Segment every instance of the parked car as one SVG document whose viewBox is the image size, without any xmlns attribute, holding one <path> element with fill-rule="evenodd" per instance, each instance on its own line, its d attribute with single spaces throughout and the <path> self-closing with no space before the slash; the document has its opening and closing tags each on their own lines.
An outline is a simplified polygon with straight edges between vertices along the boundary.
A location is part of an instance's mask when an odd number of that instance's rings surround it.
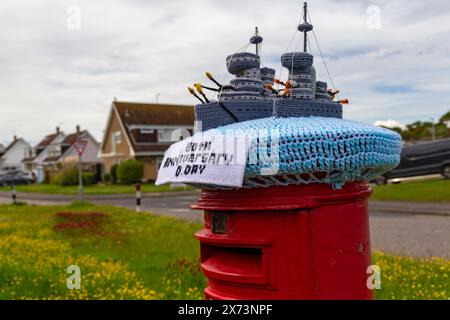
<svg viewBox="0 0 450 320">
<path fill-rule="evenodd" d="M 10 186 L 23 185 L 27 185 L 35 183 L 35 181 L 32 176 L 26 173 L 22 172 L 13 172 L 3 175 L 0 179 L 0 186 Z"/>
<path fill-rule="evenodd" d="M 380 177 L 375 182 L 378 184 L 386 184 L 390 179 L 411 177 L 416 176 L 436 174 L 441 174 L 445 179 L 450 179 L 450 139 L 447 139 L 438 141 L 420 144 L 404 147 L 401 154 L 401 161 L 399 166 Z"/>
<path fill-rule="evenodd" d="M 19 172 L 21 171 L 19 167 L 17 166 L 6 166 L 8 167 L 4 167 L 0 168 L 0 178 L 6 175 Z"/>
</svg>

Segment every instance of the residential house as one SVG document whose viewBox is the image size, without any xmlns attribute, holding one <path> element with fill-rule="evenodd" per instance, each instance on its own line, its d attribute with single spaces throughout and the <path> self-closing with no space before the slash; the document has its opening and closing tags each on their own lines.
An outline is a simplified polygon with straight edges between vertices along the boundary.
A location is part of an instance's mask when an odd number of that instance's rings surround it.
<svg viewBox="0 0 450 320">
<path fill-rule="evenodd" d="M 68 135 L 63 138 L 61 142 L 57 143 L 53 143 L 48 146 L 46 157 L 43 161 L 43 165 L 45 173 L 45 180 L 49 181 L 56 174 L 66 167 L 78 165 L 79 161 L 79 157 L 76 149 L 73 144 L 78 139 L 86 140 L 87 144 L 85 150 L 81 158 L 82 165 L 84 170 L 96 173 L 97 177 L 100 178 L 102 170 L 102 160 L 97 156 L 98 154 L 100 145 L 92 135 L 86 130 L 81 130 L 78 125 L 76 132 Z"/>
<path fill-rule="evenodd" d="M 5 148 L 3 153 L 0 158 L 0 174 L 4 173 L 8 171 L 18 170 L 23 171 L 25 168 L 22 162 L 26 155 L 27 151 L 30 147 L 29 143 L 22 138 L 17 138 L 15 135 L 13 141 Z"/>
<path fill-rule="evenodd" d="M 33 148 L 29 148 L 26 158 L 22 161 L 24 165 L 26 170 L 32 172 L 36 177 L 38 183 L 44 182 L 45 176 L 45 160 L 53 154 L 55 149 L 58 150 L 59 146 L 63 142 L 65 138 L 65 134 L 57 127 L 55 132 L 46 136 Z"/>
<path fill-rule="evenodd" d="M 152 181 L 156 180 L 158 170 L 163 158 L 164 153 L 174 141 L 178 141 L 180 137 L 190 136 L 193 132 L 195 119 L 193 106 L 178 105 L 135 103 L 114 101 L 111 107 L 99 155 L 103 158 L 106 172 L 110 172 L 112 166 L 128 159 L 134 159 L 141 162 L 144 168 L 143 181 Z"/>
</svg>

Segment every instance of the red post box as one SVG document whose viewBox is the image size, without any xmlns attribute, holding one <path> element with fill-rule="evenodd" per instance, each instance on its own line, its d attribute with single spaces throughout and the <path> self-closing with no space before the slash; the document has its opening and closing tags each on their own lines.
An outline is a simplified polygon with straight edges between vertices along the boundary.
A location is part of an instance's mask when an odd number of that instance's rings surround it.
<svg viewBox="0 0 450 320">
<path fill-rule="evenodd" d="M 201 243 L 201 267 L 208 280 L 208 286 L 205 290 L 206 298 L 219 300 L 248 299 L 266 300 L 277 299 L 299 300 L 308 299 L 372 299 L 372 292 L 367 286 L 367 269 L 371 264 L 371 255 L 368 216 L 368 200 L 372 189 L 364 182 L 350 183 L 340 190 L 334 190 L 331 186 L 324 184 L 232 190 L 203 190 L 200 199 L 192 208 L 205 211 L 205 227 L 195 235 Z"/>
</svg>

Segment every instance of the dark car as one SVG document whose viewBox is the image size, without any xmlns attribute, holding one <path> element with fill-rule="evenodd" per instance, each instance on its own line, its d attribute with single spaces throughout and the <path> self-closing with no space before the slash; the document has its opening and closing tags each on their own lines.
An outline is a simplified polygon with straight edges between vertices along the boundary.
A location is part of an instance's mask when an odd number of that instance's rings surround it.
<svg viewBox="0 0 450 320">
<path fill-rule="evenodd" d="M 445 179 L 450 179 L 450 139 L 447 139 L 438 141 L 420 144 L 404 147 L 401 154 L 401 161 L 398 167 L 388 172 L 375 181 L 379 184 L 384 184 L 390 179 L 411 177 L 416 176 L 436 174 L 441 174 Z"/>
<path fill-rule="evenodd" d="M 8 186 L 27 185 L 32 184 L 36 181 L 28 175 L 22 172 L 12 172 L 14 173 L 9 173 L 0 177 L 0 186 Z"/>
</svg>

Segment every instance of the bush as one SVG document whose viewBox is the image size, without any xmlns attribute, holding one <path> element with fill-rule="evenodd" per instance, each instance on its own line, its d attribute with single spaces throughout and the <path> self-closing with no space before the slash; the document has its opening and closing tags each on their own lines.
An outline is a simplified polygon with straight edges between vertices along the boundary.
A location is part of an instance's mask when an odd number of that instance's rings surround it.
<svg viewBox="0 0 450 320">
<path fill-rule="evenodd" d="M 83 184 L 86 186 L 90 186 L 95 184 L 96 182 L 96 178 L 94 174 L 90 172 L 85 172 L 87 173 L 83 173 Z"/>
<path fill-rule="evenodd" d="M 64 169 L 59 173 L 52 178 L 51 181 L 52 184 L 56 184 L 62 186 L 75 186 L 79 185 L 79 172 L 77 166 L 72 166 Z M 84 172 L 83 175 L 83 184 L 87 186 L 92 185 L 96 183 L 96 179 L 94 174 L 90 172 Z"/>
<path fill-rule="evenodd" d="M 43 182 L 46 184 L 48 184 L 52 183 L 52 181 L 48 172 L 46 171 L 45 170 Z"/>
<path fill-rule="evenodd" d="M 50 176 L 47 176 L 47 180 L 46 178 L 44 181 L 45 184 L 49 184 L 60 185 L 60 174 L 56 174 L 56 175 L 50 178 Z"/>
<path fill-rule="evenodd" d="M 53 184 L 57 184 L 63 186 L 74 186 L 78 185 L 78 168 L 75 166 L 71 166 L 73 167 L 68 167 L 64 169 L 59 173 L 53 177 L 51 183 Z"/>
<path fill-rule="evenodd" d="M 129 185 L 137 182 L 141 180 L 143 176 L 143 164 L 135 160 L 128 160 L 123 162 L 118 166 L 117 171 L 117 178 L 121 183 Z"/>
<path fill-rule="evenodd" d="M 102 179 L 104 183 L 110 183 L 111 181 L 111 174 L 109 173 L 104 173 Z"/>
<path fill-rule="evenodd" d="M 110 173 L 111 181 L 114 185 L 115 184 L 117 183 L 117 171 L 118 165 L 116 164 L 112 166 L 110 170 Z"/>
</svg>

